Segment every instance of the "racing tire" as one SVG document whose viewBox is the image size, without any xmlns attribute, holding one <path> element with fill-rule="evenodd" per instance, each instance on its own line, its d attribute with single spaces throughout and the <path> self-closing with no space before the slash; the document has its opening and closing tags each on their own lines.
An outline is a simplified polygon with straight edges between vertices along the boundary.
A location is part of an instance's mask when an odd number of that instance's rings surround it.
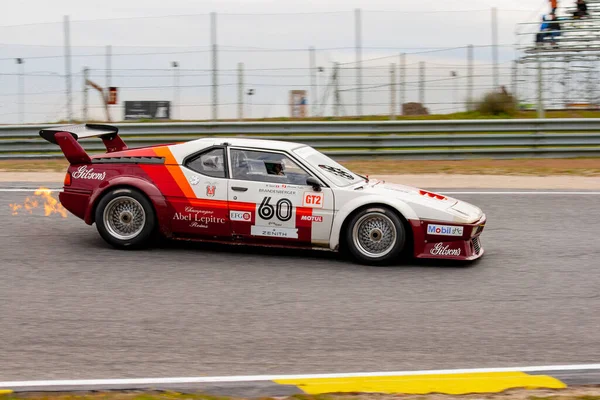
<svg viewBox="0 0 600 400">
<path fill-rule="evenodd" d="M 357 261 L 362 264 L 376 266 L 390 265 L 390 263 L 399 259 L 404 249 L 407 239 L 406 230 L 404 225 L 398 216 L 388 208 L 380 207 L 373 207 L 364 209 L 352 216 L 347 226 L 345 241 L 348 250 L 351 256 Z"/>
<path fill-rule="evenodd" d="M 134 189 L 126 188 L 119 188 L 109 192 L 100 199 L 95 210 L 95 219 L 98 232 L 105 241 L 114 247 L 120 249 L 136 249 L 147 247 L 152 241 L 156 232 L 157 219 L 152 205 L 146 196 Z"/>
</svg>

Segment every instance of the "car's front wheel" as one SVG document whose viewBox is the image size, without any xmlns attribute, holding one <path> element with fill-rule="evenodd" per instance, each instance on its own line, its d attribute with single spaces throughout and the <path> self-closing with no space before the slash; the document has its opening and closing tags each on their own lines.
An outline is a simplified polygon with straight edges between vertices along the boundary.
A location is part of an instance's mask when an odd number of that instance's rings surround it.
<svg viewBox="0 0 600 400">
<path fill-rule="evenodd" d="M 384 265 L 398 259 L 402 252 L 406 242 L 406 232 L 403 224 L 399 217 L 389 209 L 380 207 L 363 209 L 352 217 L 347 226 L 346 233 L 346 243 L 349 251 L 356 260 L 364 264 L 371 265 Z"/>
<path fill-rule="evenodd" d="M 119 188 L 111 191 L 101 198 L 96 208 L 95 215 L 95 219 L 98 231 L 104 240 L 113 246 L 119 248 L 139 248 L 147 245 L 155 232 L 156 220 L 155 214 L 151 203 L 145 196 L 136 190 L 128 188 Z"/>
</svg>

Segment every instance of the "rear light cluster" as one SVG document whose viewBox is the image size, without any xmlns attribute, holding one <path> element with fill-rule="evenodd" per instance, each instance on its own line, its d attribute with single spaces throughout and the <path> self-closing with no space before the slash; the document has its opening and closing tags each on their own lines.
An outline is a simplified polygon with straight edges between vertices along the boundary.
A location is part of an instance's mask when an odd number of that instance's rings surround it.
<svg viewBox="0 0 600 400">
<path fill-rule="evenodd" d="M 71 173 L 69 172 L 67 172 L 64 179 L 64 186 L 70 186 L 71 184 Z"/>
</svg>

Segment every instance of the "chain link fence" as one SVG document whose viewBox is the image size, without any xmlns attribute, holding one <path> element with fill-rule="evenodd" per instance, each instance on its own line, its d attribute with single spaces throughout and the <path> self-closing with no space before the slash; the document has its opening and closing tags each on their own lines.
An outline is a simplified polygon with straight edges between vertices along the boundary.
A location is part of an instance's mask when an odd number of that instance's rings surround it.
<svg viewBox="0 0 600 400">
<path fill-rule="evenodd" d="M 515 52 L 512 44 L 514 27 L 530 10 L 497 10 L 498 42 L 493 44 L 491 9 L 480 10 L 417 12 L 372 10 L 294 14 L 215 14 L 61 22 L 0 28 L 6 43 L 0 45 L 0 124 L 59 122 L 67 120 L 108 120 L 102 93 L 85 83 L 87 79 L 105 89 L 112 86 L 118 88 L 118 103 L 108 107 L 111 122 L 125 119 L 124 101 L 170 101 L 170 120 L 249 119 L 291 117 L 290 91 L 305 91 L 306 116 L 402 115 L 402 103 L 421 102 L 429 113 L 449 113 L 467 110 L 471 101 L 496 88 L 495 80 L 510 89 L 515 84 L 513 66 Z M 69 28 L 69 47 L 65 41 L 65 26 Z"/>
</svg>

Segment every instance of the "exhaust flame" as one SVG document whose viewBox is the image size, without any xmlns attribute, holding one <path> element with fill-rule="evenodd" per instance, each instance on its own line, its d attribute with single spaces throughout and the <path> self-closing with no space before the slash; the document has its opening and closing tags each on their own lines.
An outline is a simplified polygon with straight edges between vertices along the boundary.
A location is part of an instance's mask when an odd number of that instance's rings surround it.
<svg viewBox="0 0 600 400">
<path fill-rule="evenodd" d="M 23 204 L 8 204 L 12 211 L 12 215 L 19 215 L 19 212 L 28 212 L 29 214 L 33 214 L 33 210 L 43 205 L 45 217 L 54 214 L 58 214 L 63 218 L 67 218 L 67 211 L 57 199 L 53 197 L 52 192 L 47 188 L 41 187 L 35 191 L 33 197 L 27 197 Z"/>
</svg>

